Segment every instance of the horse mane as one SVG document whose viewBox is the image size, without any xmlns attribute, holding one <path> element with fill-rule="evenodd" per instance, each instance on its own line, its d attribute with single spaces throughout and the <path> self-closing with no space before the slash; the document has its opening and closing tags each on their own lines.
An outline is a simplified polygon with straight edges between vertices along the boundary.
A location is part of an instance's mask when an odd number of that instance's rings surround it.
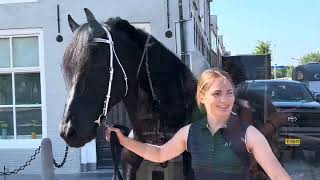
<svg viewBox="0 0 320 180">
<path fill-rule="evenodd" d="M 190 117 L 193 111 L 195 103 L 196 85 L 197 81 L 189 68 L 184 64 L 181 61 L 171 50 L 166 47 L 159 41 L 151 35 L 141 29 L 137 29 L 131 25 L 130 25 L 128 21 L 117 18 L 113 21 L 116 25 L 114 27 L 126 32 L 127 36 L 134 42 L 143 50 L 146 42 L 147 36 L 151 36 L 150 42 L 151 46 L 149 48 L 149 65 L 152 81 L 154 85 L 155 90 L 160 96 L 160 101 L 165 103 L 162 107 L 166 109 L 165 111 L 169 112 L 183 108 L 185 112 L 180 112 L 186 118 Z M 143 85 L 142 83 L 142 88 L 150 92 L 148 81 L 147 73 L 144 67 L 140 73 L 143 74 L 140 81 L 147 82 Z M 181 124 L 181 121 L 185 121 L 187 119 L 176 119 L 176 121 Z M 177 104 L 176 99 L 181 98 L 181 104 Z M 177 92 L 173 92 L 176 87 Z"/>
<path fill-rule="evenodd" d="M 83 68 L 87 62 L 90 54 L 89 41 L 91 37 L 90 38 L 89 27 L 87 23 L 85 24 L 80 26 L 76 31 L 70 43 L 66 48 L 63 59 L 63 66 L 64 78 L 69 86 L 71 82 L 74 75 L 78 75 L 81 73 L 76 73 L 74 72 L 79 72 L 84 69 Z"/>
<path fill-rule="evenodd" d="M 128 37 L 141 49 L 144 49 L 147 37 L 152 36 L 149 42 L 151 45 L 149 48 L 149 65 L 152 81 L 157 95 L 160 95 L 160 101 L 164 103 L 163 107 L 167 113 L 175 110 L 180 110 L 183 108 L 185 112 L 181 112 L 179 113 L 184 114 L 184 118 L 190 117 L 193 111 L 195 103 L 196 85 L 197 81 L 189 68 L 184 64 L 181 61 L 171 50 L 166 47 L 158 40 L 148 33 L 131 25 L 129 22 L 118 17 L 109 19 L 106 23 L 111 27 L 119 30 L 125 32 Z M 142 74 L 139 81 L 141 82 L 145 82 L 145 84 L 140 84 L 144 90 L 150 93 L 147 74 L 145 68 L 142 68 L 140 74 Z M 181 98 L 183 104 L 176 104 L 176 98 Z M 177 123 L 182 124 L 181 121 L 185 121 L 186 119 L 176 119 Z M 172 91 L 176 86 L 178 93 L 177 91 L 175 95 Z"/>
</svg>

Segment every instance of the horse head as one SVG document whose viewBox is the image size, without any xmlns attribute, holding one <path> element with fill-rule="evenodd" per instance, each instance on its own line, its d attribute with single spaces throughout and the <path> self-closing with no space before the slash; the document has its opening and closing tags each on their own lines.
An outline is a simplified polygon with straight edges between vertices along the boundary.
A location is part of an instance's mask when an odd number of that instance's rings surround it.
<svg viewBox="0 0 320 180">
<path fill-rule="evenodd" d="M 65 106 L 63 118 L 59 129 L 60 135 L 66 142 L 69 146 L 76 147 L 80 147 L 95 138 L 98 125 L 94 122 L 102 113 L 104 107 L 104 103 L 109 87 L 111 92 L 107 111 L 113 106 L 122 100 L 126 94 L 126 90 L 131 83 L 130 78 L 127 83 L 124 76 L 134 76 L 131 69 L 130 61 L 124 61 L 141 57 L 141 53 L 137 48 L 136 44 L 129 40 L 126 34 L 121 31 L 116 23 L 119 20 L 110 19 L 106 24 L 100 24 L 89 10 L 85 8 L 87 23 L 79 26 L 69 14 L 68 19 L 70 28 L 74 34 L 72 40 L 65 50 L 63 62 L 63 68 L 65 79 L 69 87 L 69 91 Z M 113 57 L 113 62 L 110 61 L 113 51 L 111 46 L 114 46 L 115 51 L 119 51 L 118 55 L 122 65 L 122 69 L 116 62 L 117 57 Z M 112 34 L 113 42 L 105 43 L 97 42 L 96 39 L 102 39 L 111 41 L 108 32 Z M 114 70 L 113 79 L 111 85 L 109 82 L 111 76 L 109 71 L 111 62 Z M 122 23 L 129 23 L 125 20 L 121 20 Z"/>
</svg>

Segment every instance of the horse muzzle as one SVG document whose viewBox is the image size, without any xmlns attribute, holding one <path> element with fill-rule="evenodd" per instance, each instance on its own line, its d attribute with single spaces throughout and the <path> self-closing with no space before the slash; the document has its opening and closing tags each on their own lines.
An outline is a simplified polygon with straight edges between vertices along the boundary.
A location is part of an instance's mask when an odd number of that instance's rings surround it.
<svg viewBox="0 0 320 180">
<path fill-rule="evenodd" d="M 61 123 L 59 129 L 60 135 L 64 140 L 70 147 L 74 147 L 78 148 L 83 146 L 94 138 L 95 138 L 96 132 L 93 132 L 88 135 L 84 136 L 80 136 L 78 131 L 71 125 L 70 121 L 67 123 Z"/>
</svg>

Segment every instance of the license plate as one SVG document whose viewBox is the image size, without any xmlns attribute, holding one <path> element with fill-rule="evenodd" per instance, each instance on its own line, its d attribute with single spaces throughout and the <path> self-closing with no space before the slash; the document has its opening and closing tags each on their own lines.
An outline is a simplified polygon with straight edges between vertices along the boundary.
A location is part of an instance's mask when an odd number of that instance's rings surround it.
<svg viewBox="0 0 320 180">
<path fill-rule="evenodd" d="M 300 145 L 301 142 L 300 139 L 285 139 L 285 144 L 288 145 Z"/>
</svg>

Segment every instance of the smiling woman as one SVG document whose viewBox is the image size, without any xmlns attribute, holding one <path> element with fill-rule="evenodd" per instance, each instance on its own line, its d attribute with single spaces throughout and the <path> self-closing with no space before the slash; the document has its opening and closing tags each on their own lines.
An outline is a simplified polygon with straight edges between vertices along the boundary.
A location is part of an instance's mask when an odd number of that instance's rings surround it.
<svg viewBox="0 0 320 180">
<path fill-rule="evenodd" d="M 183 127 L 166 143 L 162 145 L 155 145 L 139 142 L 123 135 L 119 129 L 115 128 L 108 128 L 106 132 L 106 138 L 109 142 L 111 130 L 116 132 L 121 144 L 131 151 L 148 160 L 160 163 L 173 158 L 177 156 L 186 150 L 191 154 L 195 179 L 200 179 L 202 180 L 211 179 L 245 180 L 249 179 L 249 154 L 252 153 L 254 157 L 272 180 L 286 180 L 291 179 L 275 157 L 265 137 L 255 128 L 241 122 L 237 115 L 231 112 L 235 100 L 234 91 L 234 86 L 228 73 L 224 71 L 216 69 L 208 69 L 201 74 L 198 83 L 196 96 L 199 108 L 206 111 L 207 117 L 203 119 Z"/>
</svg>

